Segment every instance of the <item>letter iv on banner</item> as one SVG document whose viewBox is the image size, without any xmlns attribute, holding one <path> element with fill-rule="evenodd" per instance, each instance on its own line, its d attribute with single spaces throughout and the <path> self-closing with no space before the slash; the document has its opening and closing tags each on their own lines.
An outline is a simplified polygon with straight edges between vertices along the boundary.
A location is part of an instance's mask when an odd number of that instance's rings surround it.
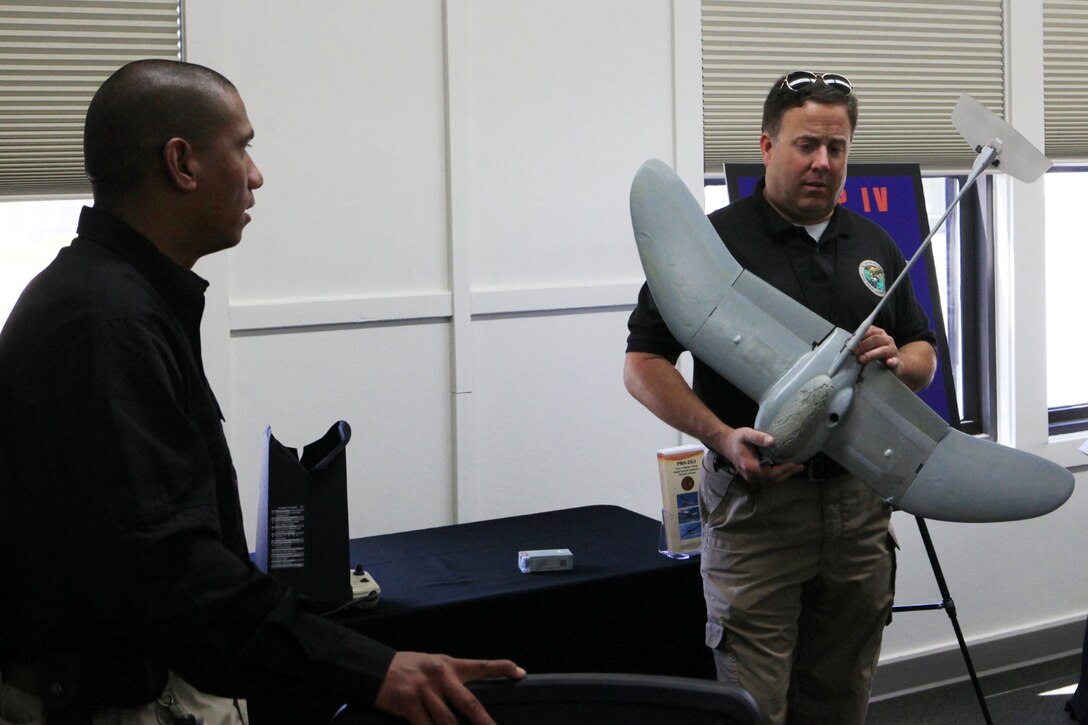
<svg viewBox="0 0 1088 725">
<path fill-rule="evenodd" d="M 351 437 L 350 427 L 346 421 L 337 421 L 322 438 L 304 447 L 300 460 L 295 449 L 284 446 L 266 428 L 266 445 L 260 492 L 256 566 L 298 592 L 323 605 L 339 604 L 351 600 L 350 565 L 346 480 L 346 446 Z"/>
</svg>

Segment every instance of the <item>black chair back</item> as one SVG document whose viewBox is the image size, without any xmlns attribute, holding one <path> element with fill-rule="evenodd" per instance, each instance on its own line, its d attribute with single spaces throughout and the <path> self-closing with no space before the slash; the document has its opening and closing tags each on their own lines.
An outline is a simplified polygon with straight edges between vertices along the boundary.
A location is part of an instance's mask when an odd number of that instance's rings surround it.
<svg viewBox="0 0 1088 725">
<path fill-rule="evenodd" d="M 761 717 L 754 699 L 744 689 L 709 680 L 651 675 L 586 673 L 530 675 L 520 681 L 496 680 L 472 683 L 470 687 L 498 725 L 610 725 L 759 725 Z M 405 721 L 380 713 L 344 708 L 333 721 L 334 725 L 393 725 Z"/>
</svg>

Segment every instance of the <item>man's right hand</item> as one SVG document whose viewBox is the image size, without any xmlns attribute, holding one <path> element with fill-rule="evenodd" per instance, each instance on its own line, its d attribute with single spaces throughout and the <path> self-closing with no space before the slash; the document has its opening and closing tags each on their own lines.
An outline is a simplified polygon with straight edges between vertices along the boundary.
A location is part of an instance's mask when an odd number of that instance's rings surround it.
<svg viewBox="0 0 1088 725">
<path fill-rule="evenodd" d="M 726 435 L 721 448 L 717 448 L 731 463 L 745 481 L 761 484 L 780 482 L 800 473 L 804 469 L 801 464 L 789 462 L 771 465 L 761 459 L 758 449 L 773 446 L 774 440 L 770 434 L 747 427 L 733 429 Z"/>
<path fill-rule="evenodd" d="M 728 458 L 741 476 L 747 481 L 759 484 L 781 481 L 799 473 L 803 468 L 800 464 L 786 463 L 775 465 L 762 464 L 758 448 L 773 445 L 773 436 L 749 427 L 733 429 L 720 420 L 694 393 L 675 366 L 675 360 L 649 353 L 630 352 L 625 354 L 624 381 L 629 392 L 661 420 L 679 430 L 698 439 Z"/>
<path fill-rule="evenodd" d="M 378 709 L 404 718 L 412 725 L 456 725 L 458 721 L 450 706 L 474 725 L 496 725 L 477 698 L 464 686 L 464 682 L 499 677 L 522 679 L 526 672 L 510 660 L 466 660 L 453 658 L 445 655 L 410 652 L 397 652 L 379 689 L 375 703 Z"/>
</svg>

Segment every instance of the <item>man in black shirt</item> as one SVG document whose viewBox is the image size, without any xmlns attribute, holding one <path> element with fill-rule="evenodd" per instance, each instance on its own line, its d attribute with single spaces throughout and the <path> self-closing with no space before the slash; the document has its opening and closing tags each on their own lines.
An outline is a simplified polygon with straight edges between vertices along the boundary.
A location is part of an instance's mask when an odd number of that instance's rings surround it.
<svg viewBox="0 0 1088 725">
<path fill-rule="evenodd" d="M 524 676 L 510 660 L 470 661 L 422 653 L 398 652 L 332 623 L 249 562 L 235 474 L 223 432 L 220 410 L 203 372 L 199 331 L 207 283 L 190 270 L 199 257 L 238 245 L 263 178 L 247 152 L 254 134 L 237 89 L 218 73 L 194 64 L 152 60 L 127 64 L 105 82 L 89 105 L 85 130 L 85 161 L 96 201 L 81 214 L 77 238 L 27 287 L 0 335 L 0 652 L 4 677 L 0 719 L 35 722 L 44 706 L 47 721 L 91 723 L 92 714 L 119 709 L 142 723 L 189 712 L 213 722 L 201 693 L 228 698 L 214 722 L 238 722 L 244 708 L 236 699 L 288 693 L 305 702 L 283 711 L 284 721 L 302 722 L 299 711 L 327 721 L 343 702 L 375 708 L 421 723 L 452 722 L 455 709 L 477 724 L 493 722 L 463 683 L 471 679 Z"/>
<path fill-rule="evenodd" d="M 696 357 L 691 388 L 674 366 L 683 350 L 662 319 L 646 285 L 631 316 L 623 380 L 631 394 L 664 421 L 707 445 L 699 503 L 704 531 L 701 566 L 708 613 L 706 642 L 713 650 L 720 679 L 745 687 L 756 698 L 768 723 L 863 723 L 884 624 L 891 613 L 894 578 L 894 543 L 889 535 L 890 511 L 877 494 L 822 454 L 805 463 L 761 464 L 758 449 L 774 443 L 770 435 L 752 428 L 758 405 Z M 754 194 L 710 215 L 711 222 L 739 264 L 839 327 L 854 331 L 865 319 L 906 264 L 896 245 L 880 227 L 838 205 L 857 117 L 857 100 L 844 76 L 799 71 L 777 80 L 765 101 L 760 146 L 766 171 Z M 914 391 L 927 386 L 935 372 L 935 339 L 907 281 L 871 327 L 856 351 L 860 363 L 884 364 Z"/>
</svg>

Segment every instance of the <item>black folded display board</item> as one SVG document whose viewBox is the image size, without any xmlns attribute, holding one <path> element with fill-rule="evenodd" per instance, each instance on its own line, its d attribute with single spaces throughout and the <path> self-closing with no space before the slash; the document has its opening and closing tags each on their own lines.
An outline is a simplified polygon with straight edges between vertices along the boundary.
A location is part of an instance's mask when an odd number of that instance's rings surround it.
<svg viewBox="0 0 1088 725">
<path fill-rule="evenodd" d="M 349 573 L 349 536 L 346 482 L 346 446 L 350 439 L 350 426 L 344 421 L 337 421 L 323 437 L 304 447 L 301 460 L 295 449 L 284 446 L 271 434 L 271 428 L 266 429 L 266 445 L 260 495 L 256 563 L 261 570 L 275 577 L 299 593 L 323 605 L 333 605 L 349 601 L 352 597 Z"/>
</svg>

